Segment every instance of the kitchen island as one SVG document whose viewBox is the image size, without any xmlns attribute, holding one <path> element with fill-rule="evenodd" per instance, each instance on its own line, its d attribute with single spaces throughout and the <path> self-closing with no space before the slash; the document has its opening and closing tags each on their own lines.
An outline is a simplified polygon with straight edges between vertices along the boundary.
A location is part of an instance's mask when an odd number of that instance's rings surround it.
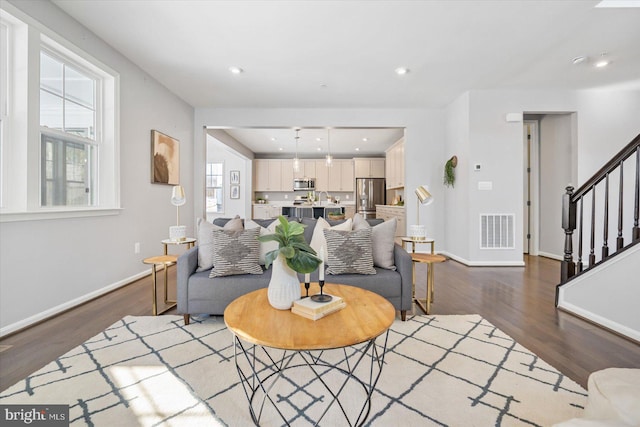
<svg viewBox="0 0 640 427">
<path fill-rule="evenodd" d="M 314 205 L 308 204 L 274 204 L 259 204 L 257 203 L 253 205 L 253 219 L 263 219 L 276 218 L 279 214 L 293 218 L 301 218 L 305 217 L 312 218 L 317 218 L 321 217 L 328 218 L 328 214 L 345 214 L 345 210 L 346 206 L 341 204 L 318 204 Z"/>
</svg>

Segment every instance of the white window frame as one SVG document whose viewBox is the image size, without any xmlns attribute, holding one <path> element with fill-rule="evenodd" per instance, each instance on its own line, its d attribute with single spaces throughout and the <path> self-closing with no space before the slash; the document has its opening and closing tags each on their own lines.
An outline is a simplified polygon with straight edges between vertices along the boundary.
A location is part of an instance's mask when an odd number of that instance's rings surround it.
<svg viewBox="0 0 640 427">
<path fill-rule="evenodd" d="M 77 143 L 82 145 L 91 147 L 92 154 L 88 168 L 92 174 L 89 178 L 91 190 L 89 204 L 82 207 L 95 207 L 97 203 L 99 193 L 97 187 L 99 180 L 97 166 L 98 161 L 102 144 L 101 138 L 103 134 L 101 126 L 102 120 L 104 113 L 102 109 L 102 101 L 103 79 L 100 75 L 96 75 L 92 70 L 85 68 L 85 64 L 81 64 L 55 50 L 48 44 L 41 45 L 41 53 L 44 53 L 51 58 L 93 79 L 95 83 L 94 104 L 94 138 L 85 138 L 68 132 L 50 128 L 40 125 L 41 144 L 40 145 L 40 191 L 41 207 L 64 207 L 69 208 L 69 205 L 57 205 L 45 206 L 42 202 L 44 189 L 42 184 L 46 181 L 43 172 L 44 153 L 42 150 L 42 136 L 45 135 L 50 138 L 69 143 Z M 66 96 L 63 92 L 62 99 L 67 100 Z"/>
<path fill-rule="evenodd" d="M 3 165 L 0 165 L 0 209 L 5 206 L 5 183 L 7 182 L 6 169 L 7 153 L 5 150 L 6 141 L 9 136 L 9 103 L 10 95 L 9 93 L 11 73 L 9 72 L 10 50 L 10 42 L 12 30 L 11 25 L 3 19 L 0 23 L 0 161 Z"/>
<path fill-rule="evenodd" d="M 9 4 L 1 10 L 2 21 L 12 25 L 9 40 L 9 113 L 3 137 L 2 156 L 2 203 L 0 207 L 0 222 L 110 215 L 120 214 L 119 121 L 119 74 L 24 13 Z M 41 206 L 41 137 L 39 97 L 40 93 L 40 49 L 45 49 L 66 60 L 83 71 L 87 70 L 99 78 L 96 99 L 103 113 L 101 117 L 96 117 L 96 138 L 99 142 L 99 150 L 95 165 L 96 175 L 94 206 Z M 7 129 L 10 129 L 10 136 L 5 139 Z M 50 128 L 45 132 L 56 132 Z"/>
</svg>

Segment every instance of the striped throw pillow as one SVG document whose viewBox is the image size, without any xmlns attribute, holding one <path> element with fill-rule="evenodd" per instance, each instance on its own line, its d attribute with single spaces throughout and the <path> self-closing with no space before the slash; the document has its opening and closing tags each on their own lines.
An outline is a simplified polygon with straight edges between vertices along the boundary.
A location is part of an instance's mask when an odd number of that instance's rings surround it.
<svg viewBox="0 0 640 427">
<path fill-rule="evenodd" d="M 374 267 L 372 251 L 372 230 L 370 228 L 361 230 L 347 231 L 342 231 L 330 229 L 324 229 L 324 235 L 327 243 L 328 261 L 327 273 L 332 275 L 348 273 L 363 274 L 376 274 Z"/>
<path fill-rule="evenodd" d="M 210 273 L 209 278 L 243 274 L 262 274 L 263 271 L 259 264 L 259 241 L 256 239 L 259 234 L 259 228 L 238 231 L 216 230 L 212 230 L 213 252 L 213 268 Z"/>
</svg>

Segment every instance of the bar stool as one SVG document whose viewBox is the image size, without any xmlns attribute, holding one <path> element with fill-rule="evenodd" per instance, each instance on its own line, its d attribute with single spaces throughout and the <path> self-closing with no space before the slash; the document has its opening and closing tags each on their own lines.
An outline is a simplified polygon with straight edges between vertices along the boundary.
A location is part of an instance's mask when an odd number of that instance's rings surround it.
<svg viewBox="0 0 640 427">
<path fill-rule="evenodd" d="M 167 271 L 169 267 L 177 262 L 177 256 L 173 255 L 164 255 L 160 256 L 156 256 L 147 258 L 143 260 L 143 263 L 152 265 L 152 271 L 153 283 L 152 294 L 153 300 L 152 307 L 153 315 L 158 316 L 157 303 L 157 266 L 163 266 L 164 270 L 164 301 L 165 305 L 172 304 L 159 313 L 161 314 L 176 306 L 177 301 L 172 300 L 168 300 L 167 296 L 168 292 L 168 275 Z"/>
<path fill-rule="evenodd" d="M 446 261 L 446 257 L 436 254 L 412 253 L 411 254 L 413 265 L 413 300 L 422 310 L 425 314 L 429 314 L 430 310 L 430 306 L 434 299 L 434 272 L 433 265 L 436 263 L 440 263 Z M 426 298 L 424 302 L 415 296 L 415 263 L 426 263 L 428 267 Z"/>
</svg>

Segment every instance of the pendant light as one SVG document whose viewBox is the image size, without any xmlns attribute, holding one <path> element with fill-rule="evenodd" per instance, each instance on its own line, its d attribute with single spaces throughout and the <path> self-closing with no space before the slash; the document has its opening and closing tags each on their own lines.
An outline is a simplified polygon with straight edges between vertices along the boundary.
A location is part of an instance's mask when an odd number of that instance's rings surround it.
<svg viewBox="0 0 640 427">
<path fill-rule="evenodd" d="M 299 172 L 300 168 L 300 162 L 298 156 L 298 151 L 299 133 L 299 129 L 296 129 L 295 144 L 295 156 L 293 160 L 293 171 L 295 172 Z"/>
<path fill-rule="evenodd" d="M 327 129 L 327 138 L 328 148 L 328 152 L 325 158 L 326 160 L 326 165 L 327 167 L 331 167 L 333 164 L 333 156 L 331 155 L 330 144 L 330 129 Z"/>
</svg>

